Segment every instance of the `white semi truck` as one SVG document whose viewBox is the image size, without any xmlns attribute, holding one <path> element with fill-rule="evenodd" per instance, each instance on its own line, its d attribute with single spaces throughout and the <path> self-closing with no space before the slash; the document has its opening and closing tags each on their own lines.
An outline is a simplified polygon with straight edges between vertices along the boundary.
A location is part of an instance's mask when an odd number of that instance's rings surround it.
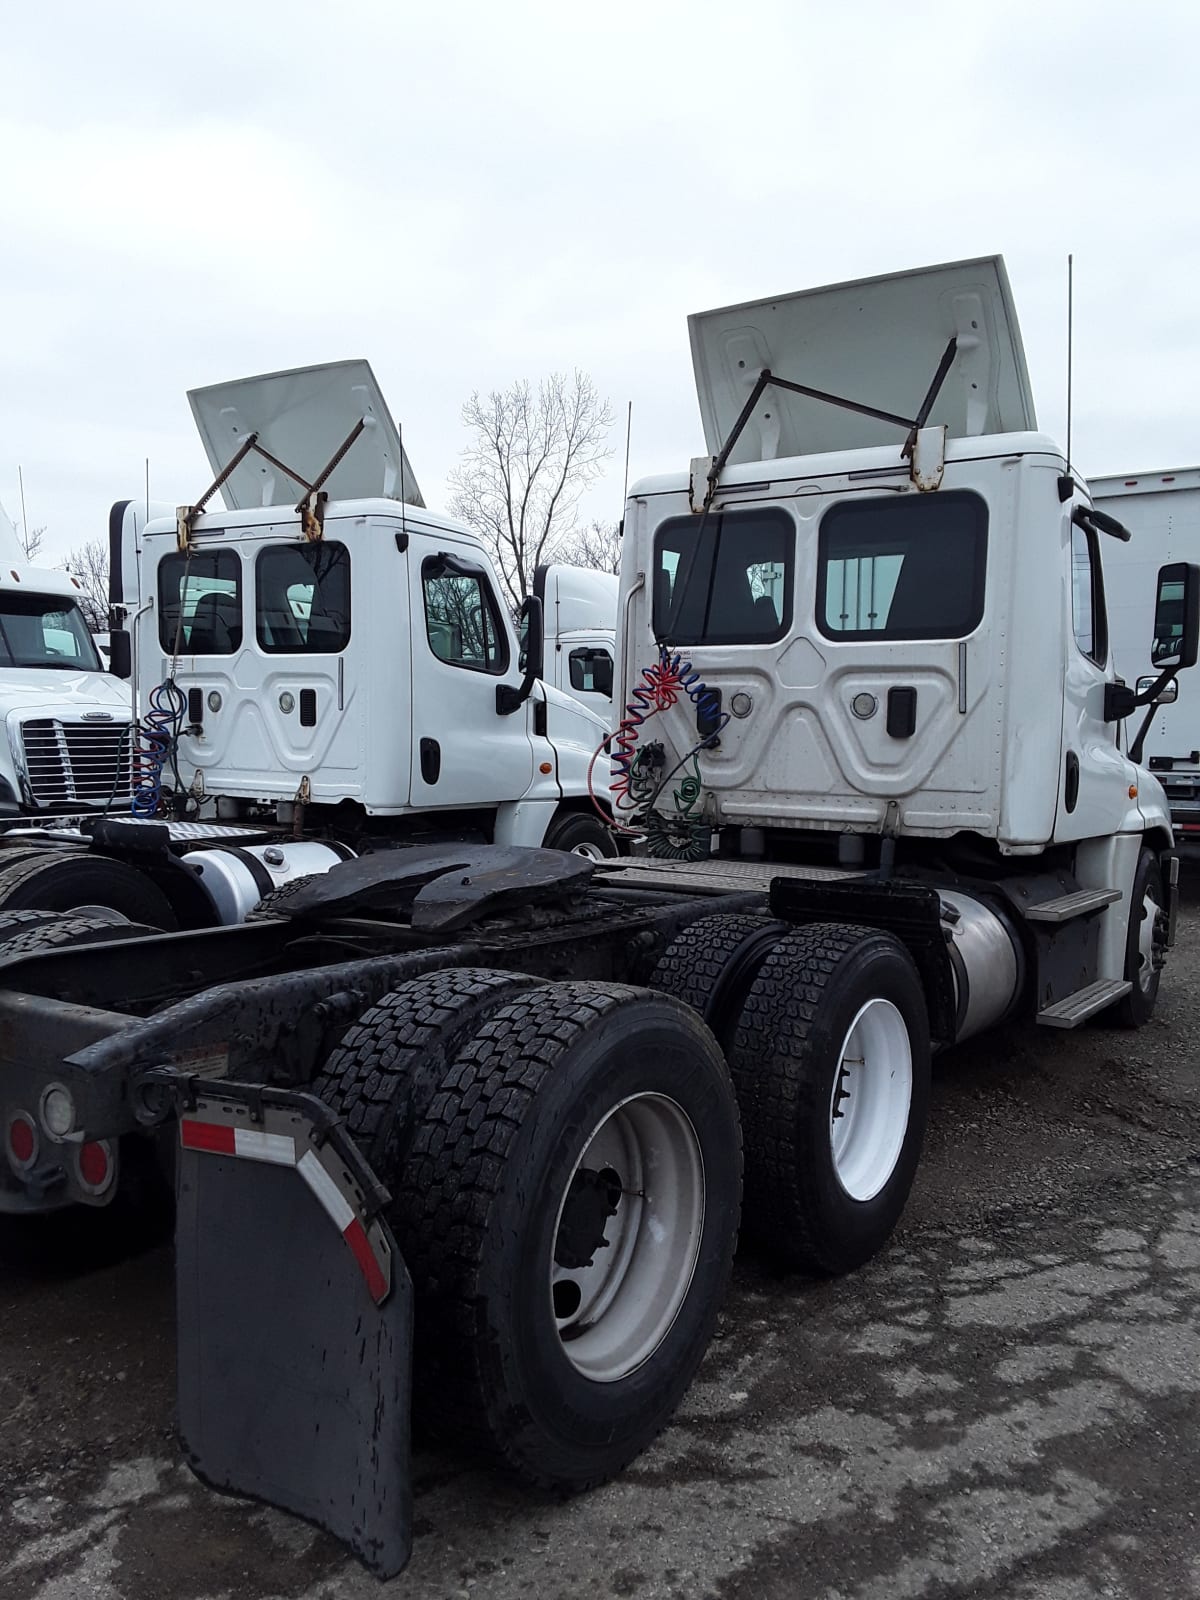
<svg viewBox="0 0 1200 1600">
<path fill-rule="evenodd" d="M 1173 932 L 1178 866 L 1164 790 L 1120 748 L 1121 724 L 1195 661 L 1200 640 L 1200 566 L 1172 561 L 1159 573 L 1150 686 L 1121 685 L 1107 645 L 1103 560 L 1128 530 L 1096 507 L 1036 418 L 1003 263 L 990 257 L 738 306 L 691 321 L 707 455 L 633 487 L 625 511 L 613 795 L 643 853 L 608 861 L 452 839 L 345 861 L 278 892 L 243 925 L 173 934 L 76 918 L 0 925 L 0 1207 L 13 1212 L 111 1200 L 128 1150 L 176 1130 L 179 1425 L 188 1461 L 206 1482 L 288 1507 L 340 1535 L 381 1575 L 400 1569 L 411 1550 L 410 1419 L 544 1490 L 578 1492 L 619 1472 L 666 1424 L 705 1354 L 742 1219 L 782 1265 L 833 1275 L 884 1248 L 908 1197 L 926 1131 L 932 1055 L 1009 1018 L 1059 1031 L 1098 1016 L 1136 1028 L 1152 1015 Z M 478 603 L 478 556 L 418 509 L 370 501 L 338 527 L 332 500 L 321 539 L 302 544 L 274 512 L 230 512 L 213 543 L 244 602 L 205 628 L 345 630 L 345 605 L 329 602 L 322 553 L 383 549 L 447 671 L 471 643 L 473 675 L 514 645 L 473 603 L 457 611 L 430 585 L 453 579 Z M 282 693 L 339 709 L 337 672 L 291 659 L 283 679 L 258 679 L 258 723 L 279 739 Z M 103 833 L 92 849 L 167 881 L 188 870 L 135 827 Z M 168 617 L 193 570 L 168 528 L 160 533 Z M 224 698 L 241 683 L 198 651 L 187 689 Z M 370 681 L 369 734 L 412 689 Z M 351 647 L 383 619 L 351 590 Z M 144 649 L 162 672 L 174 632 L 156 620 Z M 281 548 L 305 566 L 255 575 L 265 553 Z M 499 716 L 526 682 L 496 671 Z M 540 640 L 533 608 L 525 676 L 538 682 Z M 458 712 L 417 727 L 448 740 Z M 179 541 L 206 553 L 199 521 Z"/>
<path fill-rule="evenodd" d="M 618 587 L 617 575 L 560 564 L 552 564 L 536 569 L 533 592 L 541 601 L 544 619 L 546 677 L 554 686 L 590 707 L 607 727 L 613 718 L 615 627 Z"/>
<path fill-rule="evenodd" d="M 568 684 L 583 673 L 579 695 L 540 677 L 501 600 L 502 591 L 488 555 L 469 529 L 427 509 L 385 401 L 365 360 L 283 372 L 197 390 L 189 398 L 216 480 L 198 504 L 166 516 L 162 505 L 121 501 L 110 515 L 111 608 L 112 696 L 128 702 L 118 678 L 132 678 L 139 713 L 132 741 L 127 717 L 118 725 L 126 761 L 121 782 L 97 765 L 92 779 L 102 810 L 156 822 L 163 863 L 152 874 L 142 852 L 114 851 L 113 815 L 94 834 L 58 828 L 54 850 L 37 861 L 29 832 L 0 855 L 0 904 L 14 911 L 100 908 L 159 927 L 195 927 L 242 920 L 267 892 L 363 850 L 452 839 L 559 848 L 600 860 L 617 854 L 604 781 L 595 782 L 592 757 L 609 724 L 592 706 L 610 708 L 599 660 L 612 646 L 616 579 L 559 566 L 540 576 L 547 593 L 529 598 L 525 622 L 539 663 L 545 606 L 563 637 L 549 658 Z M 91 836 L 98 847 L 68 865 L 62 848 Z M 207 508 L 219 489 L 225 509 Z"/>
<path fill-rule="evenodd" d="M 30 565 L 11 522 L 0 506 L 0 752 L 0 829 L 21 821 L 67 813 L 100 813 L 107 807 L 131 802 L 131 710 L 129 689 L 106 671 L 83 617 L 80 581 L 66 573 Z"/>
<path fill-rule="evenodd" d="M 1145 621 L 1153 614 L 1158 568 L 1166 562 L 1200 560 L 1200 467 L 1119 474 L 1088 480 L 1094 503 L 1117 518 L 1132 532 L 1132 540 L 1112 550 L 1108 566 L 1111 645 L 1116 669 L 1130 685 L 1146 688 L 1155 676 Z M 1183 838 L 1200 837 L 1200 701 L 1192 691 L 1179 695 L 1173 685 L 1146 715 L 1143 747 L 1136 754 L 1161 780 L 1169 802 L 1176 832 Z"/>
</svg>

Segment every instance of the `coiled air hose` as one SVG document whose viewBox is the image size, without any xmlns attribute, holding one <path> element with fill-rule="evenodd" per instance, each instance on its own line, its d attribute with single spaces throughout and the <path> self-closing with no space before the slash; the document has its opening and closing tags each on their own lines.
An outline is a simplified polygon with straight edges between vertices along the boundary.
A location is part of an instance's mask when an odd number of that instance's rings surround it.
<svg viewBox="0 0 1200 1600">
<path fill-rule="evenodd" d="M 130 809 L 134 817 L 151 818 L 157 816 L 161 805 L 163 770 L 176 745 L 187 709 L 186 697 L 171 678 L 150 691 L 148 713 L 139 723 L 133 754 L 133 790 Z"/>
</svg>

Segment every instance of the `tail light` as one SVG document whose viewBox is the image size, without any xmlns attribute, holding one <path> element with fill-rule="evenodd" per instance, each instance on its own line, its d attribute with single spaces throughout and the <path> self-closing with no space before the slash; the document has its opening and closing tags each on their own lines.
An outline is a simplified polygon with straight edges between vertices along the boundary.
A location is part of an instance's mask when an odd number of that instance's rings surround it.
<svg viewBox="0 0 1200 1600">
<path fill-rule="evenodd" d="M 19 1110 L 10 1117 L 6 1130 L 6 1140 L 8 1159 L 16 1171 L 23 1172 L 29 1170 L 37 1160 L 39 1144 L 36 1126 L 30 1114 Z"/>
<path fill-rule="evenodd" d="M 116 1172 L 116 1163 L 113 1148 L 108 1140 L 86 1142 L 79 1146 L 75 1157 L 76 1175 L 80 1187 L 89 1195 L 96 1196 L 103 1194 L 113 1183 Z"/>
</svg>

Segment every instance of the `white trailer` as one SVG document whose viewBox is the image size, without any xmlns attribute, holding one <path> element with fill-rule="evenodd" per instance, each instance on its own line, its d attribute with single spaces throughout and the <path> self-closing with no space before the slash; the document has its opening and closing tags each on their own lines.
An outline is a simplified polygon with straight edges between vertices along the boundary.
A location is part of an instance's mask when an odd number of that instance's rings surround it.
<svg viewBox="0 0 1200 1600">
<path fill-rule="evenodd" d="M 1200 560 L 1200 466 L 1181 469 L 1112 475 L 1088 480 L 1094 503 L 1130 529 L 1131 541 L 1111 547 L 1107 563 L 1110 643 L 1116 670 L 1129 684 L 1146 689 L 1156 676 L 1151 659 L 1147 619 L 1153 615 L 1157 571 L 1164 563 Z M 1200 697 L 1188 686 L 1180 694 L 1172 684 L 1157 704 L 1146 728 L 1142 757 L 1164 785 L 1176 831 L 1183 837 L 1200 837 Z"/>
</svg>

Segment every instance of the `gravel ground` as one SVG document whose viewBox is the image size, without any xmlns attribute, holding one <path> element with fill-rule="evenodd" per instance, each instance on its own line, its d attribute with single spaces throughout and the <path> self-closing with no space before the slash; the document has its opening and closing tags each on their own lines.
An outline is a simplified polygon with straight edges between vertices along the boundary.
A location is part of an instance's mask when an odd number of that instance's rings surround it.
<svg viewBox="0 0 1200 1600">
<path fill-rule="evenodd" d="M 713 1349 L 674 1426 L 618 1482 L 568 1505 L 541 1502 L 451 1456 L 417 1458 L 416 1554 L 405 1576 L 381 1587 L 324 1535 L 277 1513 L 206 1492 L 181 1466 L 173 1438 L 172 1263 L 166 1247 L 109 1263 L 87 1235 L 64 1267 L 31 1266 L 10 1229 L 0 1233 L 0 1585 L 4 1600 L 219 1600 L 554 1596 L 767 1600 L 899 1600 L 911 1596 L 1067 1600 L 1200 1598 L 1200 1427 L 1200 1099 L 1195 1062 L 1200 1025 L 1200 873 L 1190 871 L 1179 940 L 1153 1023 L 1135 1035 L 1092 1026 L 1073 1034 L 1010 1030 L 939 1061 L 927 1155 L 902 1227 L 885 1255 L 852 1278 L 832 1283 L 776 1276 L 759 1260 L 741 1258 Z"/>
</svg>

